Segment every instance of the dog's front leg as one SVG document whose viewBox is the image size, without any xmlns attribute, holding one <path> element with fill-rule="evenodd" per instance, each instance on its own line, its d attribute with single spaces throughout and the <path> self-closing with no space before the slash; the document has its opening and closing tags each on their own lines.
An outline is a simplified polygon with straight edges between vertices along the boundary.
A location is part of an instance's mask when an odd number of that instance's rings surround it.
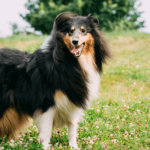
<svg viewBox="0 0 150 150">
<path fill-rule="evenodd" d="M 39 143 L 41 143 L 45 146 L 43 148 L 45 149 L 43 150 L 47 150 L 48 149 L 51 136 L 52 128 L 53 124 L 54 110 L 55 112 L 54 108 L 50 107 L 52 108 L 50 108 L 44 113 L 40 113 L 40 115 L 37 115 L 36 113 L 36 117 L 34 117 L 35 122 L 39 130 Z"/>
<path fill-rule="evenodd" d="M 71 146 L 71 148 L 78 149 L 78 146 L 76 141 L 77 133 L 78 122 L 73 122 L 69 124 L 69 132 L 68 136 L 69 140 L 69 146 Z"/>
</svg>

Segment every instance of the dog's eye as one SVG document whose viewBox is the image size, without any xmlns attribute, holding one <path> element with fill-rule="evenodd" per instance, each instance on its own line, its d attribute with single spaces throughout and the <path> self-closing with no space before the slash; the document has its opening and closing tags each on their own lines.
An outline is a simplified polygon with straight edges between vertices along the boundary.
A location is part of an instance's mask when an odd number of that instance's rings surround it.
<svg viewBox="0 0 150 150">
<path fill-rule="evenodd" d="M 85 29 L 81 29 L 81 32 L 84 33 L 85 33 Z"/>
<path fill-rule="evenodd" d="M 75 30 L 70 30 L 70 33 L 73 33 L 74 31 Z"/>
</svg>

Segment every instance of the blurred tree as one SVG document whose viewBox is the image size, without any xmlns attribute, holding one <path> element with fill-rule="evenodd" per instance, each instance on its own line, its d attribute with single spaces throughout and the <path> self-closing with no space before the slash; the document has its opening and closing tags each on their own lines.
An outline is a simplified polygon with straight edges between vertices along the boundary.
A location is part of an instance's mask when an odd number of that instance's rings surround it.
<svg viewBox="0 0 150 150">
<path fill-rule="evenodd" d="M 83 0 L 84 4 L 82 8 L 82 15 L 85 15 L 91 12 L 93 16 L 97 17 L 99 19 L 100 23 L 102 29 L 107 31 L 120 30 L 131 30 L 139 28 L 144 26 L 144 21 L 140 22 L 137 22 L 137 21 L 140 16 L 142 12 L 138 12 L 136 8 L 135 7 L 135 3 L 139 0 L 95 0 L 91 1 L 87 0 Z"/>
<path fill-rule="evenodd" d="M 13 35 L 18 34 L 19 34 L 19 32 L 18 25 L 15 23 L 9 23 L 11 26 L 13 33 Z"/>
<path fill-rule="evenodd" d="M 100 23 L 102 29 L 108 31 L 119 30 L 123 30 L 136 29 L 140 27 L 143 27 L 144 22 L 137 22 L 137 20 L 140 16 L 142 12 L 138 12 L 134 6 L 137 0 L 28 0 L 28 3 L 26 3 L 26 7 L 30 12 L 24 16 L 22 15 L 21 15 L 23 19 L 30 23 L 33 28 L 34 26 L 35 30 L 43 31 L 41 32 L 43 33 L 48 33 L 51 31 L 55 17 L 60 13 L 65 11 L 69 11 L 74 13 L 78 13 L 81 15 L 87 15 L 90 13 L 99 19 Z"/>
</svg>

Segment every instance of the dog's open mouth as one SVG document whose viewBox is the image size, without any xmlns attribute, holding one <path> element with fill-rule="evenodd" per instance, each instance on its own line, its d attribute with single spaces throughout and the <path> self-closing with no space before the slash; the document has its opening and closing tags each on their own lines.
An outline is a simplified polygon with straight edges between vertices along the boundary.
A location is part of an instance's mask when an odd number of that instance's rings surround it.
<svg viewBox="0 0 150 150">
<path fill-rule="evenodd" d="M 85 42 L 83 43 L 79 46 L 73 46 L 73 49 L 71 51 L 74 55 L 76 57 L 80 57 L 84 48 L 85 44 Z"/>
</svg>

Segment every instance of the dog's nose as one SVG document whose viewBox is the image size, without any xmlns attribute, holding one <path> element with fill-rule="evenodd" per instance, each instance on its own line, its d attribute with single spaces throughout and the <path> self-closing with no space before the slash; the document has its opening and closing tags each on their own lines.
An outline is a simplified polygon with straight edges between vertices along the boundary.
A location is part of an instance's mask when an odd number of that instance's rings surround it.
<svg viewBox="0 0 150 150">
<path fill-rule="evenodd" d="M 73 39 L 72 41 L 73 45 L 77 45 L 78 43 L 78 39 Z"/>
</svg>

